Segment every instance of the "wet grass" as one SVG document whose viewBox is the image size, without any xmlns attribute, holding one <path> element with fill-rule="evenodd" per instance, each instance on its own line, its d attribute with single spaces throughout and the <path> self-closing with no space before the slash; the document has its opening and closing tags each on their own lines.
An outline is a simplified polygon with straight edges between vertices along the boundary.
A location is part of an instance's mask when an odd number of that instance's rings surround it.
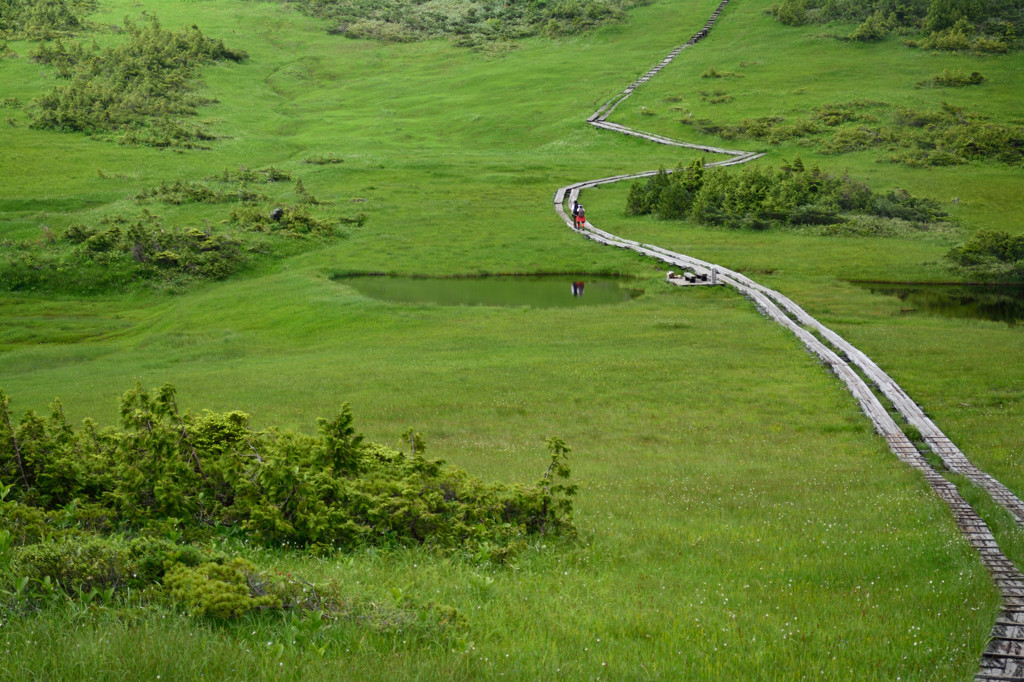
<svg viewBox="0 0 1024 682">
<path fill-rule="evenodd" d="M 340 581 L 355 594 L 385 602 L 398 591 L 456 606 L 469 618 L 466 631 L 442 637 L 382 636 L 339 623 L 310 644 L 291 644 L 289 623 L 258 619 L 224 628 L 159 611 L 125 623 L 116 611 L 60 611 L 8 620 L 3 626 L 3 677 L 69 679 L 92 673 L 130 678 L 337 678 L 435 677 L 749 679 L 969 679 L 994 621 L 998 595 L 944 507 L 873 433 L 851 397 L 790 336 L 725 288 L 680 290 L 663 286 L 663 267 L 581 239 L 561 226 L 549 207 L 553 190 L 569 182 L 686 162 L 694 156 L 593 130 L 581 120 L 702 25 L 716 3 L 661 0 L 586 38 L 528 41 L 498 56 L 456 49 L 442 42 L 388 45 L 327 36 L 316 22 L 271 2 L 156 3 L 146 8 L 170 28 L 189 23 L 251 55 L 249 63 L 208 68 L 202 78 L 219 103 L 201 109 L 221 137 L 209 152 L 180 154 L 28 129 L 23 110 L 4 110 L 18 125 L 0 128 L 0 239 L 19 239 L 136 208 L 130 197 L 165 180 L 196 180 L 240 166 L 284 168 L 322 200 L 357 203 L 370 219 L 337 244 L 176 296 L 141 292 L 82 300 L 7 295 L 0 299 L 0 382 L 20 412 L 62 396 L 70 418 L 114 422 L 117 395 L 134 384 L 175 383 L 181 403 L 195 409 L 243 409 L 258 423 L 306 429 L 347 400 L 367 438 L 394 445 L 409 425 L 424 433 L 431 454 L 449 459 L 477 474 L 507 481 L 534 481 L 544 465 L 544 437 L 559 434 L 573 449 L 580 541 L 529 548 L 512 568 L 481 565 L 475 557 L 416 550 L 365 552 L 325 559 L 247 550 L 259 564 Z M 708 230 L 623 216 L 625 186 L 584 193 L 588 216 L 604 229 L 722 263 L 784 292 L 877 359 L 976 462 L 1024 492 L 1019 435 L 1021 331 L 979 322 L 899 317 L 897 304 L 842 282 L 847 279 L 932 279 L 960 231 L 877 240 Z M 345 270 L 441 276 L 502 272 L 595 272 L 632 274 L 647 294 L 622 305 L 565 310 L 399 305 L 370 300 L 329 277 Z M 741 97 L 740 86 L 778 92 L 784 73 L 862 58 L 861 46 L 837 45 L 817 62 L 806 57 L 811 37 L 772 26 L 759 5 L 729 7 L 710 38 L 637 92 L 636 107 L 686 92 L 708 67 L 750 75 L 715 82 L 736 95 L 733 116 L 767 115 L 765 92 Z M 881 191 L 895 184 L 931 196 L 961 195 L 955 211 L 964 234 L 1016 211 L 1006 189 L 1019 186 L 1019 170 L 1002 167 L 908 170 L 861 156 L 821 158 L 792 145 L 772 154 L 851 172 Z M 0 60 L 0 95 L 28 100 L 54 83 L 47 70 L 21 58 Z M 680 126 L 666 115 L 634 117 L 627 106 L 618 120 L 675 136 Z M 820 97 L 832 101 L 839 83 L 871 91 L 869 84 L 837 67 L 821 83 Z M 199 207 L 150 207 L 184 225 L 212 218 Z M 103 2 L 96 20 L 114 22 L 138 10 L 127 2 Z M 1011 74 L 1015 55 L 978 70 Z M 331 154 L 344 162 L 314 166 L 304 160 Z M 793 56 L 768 63 L 766 44 Z M 740 61 L 765 62 L 756 75 Z M 808 107 L 796 96 L 778 106 Z"/>
</svg>

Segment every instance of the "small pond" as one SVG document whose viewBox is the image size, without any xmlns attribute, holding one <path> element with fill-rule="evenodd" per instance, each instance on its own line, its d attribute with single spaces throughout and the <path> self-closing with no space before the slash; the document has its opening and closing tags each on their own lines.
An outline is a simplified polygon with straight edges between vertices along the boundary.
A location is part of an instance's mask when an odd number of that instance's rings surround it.
<svg viewBox="0 0 1024 682">
<path fill-rule="evenodd" d="M 509 307 L 570 307 L 621 303 L 642 295 L 642 290 L 627 287 L 628 280 L 621 278 L 574 275 L 558 276 L 497 276 L 441 278 L 394 276 L 355 275 L 351 276 L 335 276 L 333 280 L 352 287 L 365 296 L 381 300 L 403 303 L 430 303 L 447 306 L 470 305 Z"/>
<path fill-rule="evenodd" d="M 960 285 L 896 284 L 855 282 L 859 286 L 869 289 L 872 293 L 897 297 L 902 303 L 903 312 L 908 314 L 919 313 L 938 316 L 982 319 L 1004 322 L 1012 326 L 1024 321 L 1024 285 Z"/>
</svg>

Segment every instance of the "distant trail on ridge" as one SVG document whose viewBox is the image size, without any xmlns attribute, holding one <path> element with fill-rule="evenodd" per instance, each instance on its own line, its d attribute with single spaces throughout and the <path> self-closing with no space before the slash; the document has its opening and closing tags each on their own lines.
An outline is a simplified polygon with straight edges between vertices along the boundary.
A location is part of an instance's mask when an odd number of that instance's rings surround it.
<svg viewBox="0 0 1024 682">
<path fill-rule="evenodd" d="M 554 209 L 569 228 L 602 244 L 631 250 L 674 266 L 713 276 L 750 299 L 765 316 L 792 331 L 847 387 L 898 458 L 919 471 L 938 496 L 948 504 L 963 535 L 978 552 L 1002 595 L 1002 608 L 991 633 L 990 642 L 982 656 L 975 680 L 1024 680 L 1024 576 L 1000 550 L 989 528 L 951 482 L 930 465 L 878 397 L 879 392 L 909 425 L 917 429 L 925 442 L 951 472 L 961 474 L 990 494 L 1024 527 L 1024 502 L 997 480 L 977 468 L 888 374 L 846 340 L 816 320 L 790 299 L 730 269 L 652 245 L 622 238 L 601 230 L 588 221 L 577 229 L 565 206 L 577 200 L 581 190 L 615 182 L 653 176 L 660 171 L 653 170 L 579 182 L 559 188 L 554 195 Z M 705 167 L 739 165 L 765 156 L 759 153 L 691 144 L 606 121 L 618 105 L 686 50 L 707 37 L 729 0 L 722 1 L 702 29 L 586 119 L 589 124 L 602 129 L 649 140 L 654 143 L 695 149 L 729 157 Z"/>
</svg>

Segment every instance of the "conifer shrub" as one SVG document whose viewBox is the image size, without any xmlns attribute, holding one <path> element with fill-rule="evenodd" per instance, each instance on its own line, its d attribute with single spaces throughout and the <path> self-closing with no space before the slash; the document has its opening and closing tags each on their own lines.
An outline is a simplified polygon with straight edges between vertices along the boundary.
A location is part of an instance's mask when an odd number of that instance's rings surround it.
<svg viewBox="0 0 1024 682">
<path fill-rule="evenodd" d="M 227 170 L 203 182 L 187 182 L 180 180 L 141 190 L 134 198 L 138 204 L 236 204 L 217 228 L 207 222 L 202 226 L 168 226 L 161 217 L 144 208 L 138 216 L 113 215 L 102 218 L 93 226 L 75 223 L 47 241 L 25 240 L 0 253 L 0 290 L 65 292 L 87 294 L 146 286 L 176 290 L 197 280 L 220 279 L 244 270 L 264 258 L 299 252 L 323 241 L 344 236 L 343 226 L 362 226 L 368 218 L 363 212 L 349 217 L 312 196 L 296 178 L 297 205 L 274 201 L 266 192 L 254 190 L 293 180 L 290 173 L 273 167 L 251 170 L 242 166 L 236 171 Z"/>
<path fill-rule="evenodd" d="M 60 41 L 52 45 L 44 44 L 30 55 L 39 62 L 53 65 L 61 78 L 67 81 L 32 102 L 30 113 L 34 128 L 93 133 L 122 132 L 121 143 L 178 148 L 205 148 L 214 137 L 201 126 L 187 122 L 185 118 L 196 115 L 196 107 L 209 102 L 194 95 L 199 66 L 220 61 L 243 61 L 247 54 L 226 48 L 222 41 L 208 38 L 194 25 L 178 32 L 162 29 L 154 17 L 147 26 L 138 26 L 127 20 L 125 26 L 127 39 L 118 46 L 105 48 L 76 42 L 69 46 Z"/>
<path fill-rule="evenodd" d="M 444 37 L 450 38 L 458 45 L 475 47 L 497 41 L 506 41 L 537 35 L 556 37 L 581 33 L 607 23 L 623 20 L 626 9 L 645 4 L 650 0 L 514 0 L 498 3 L 476 0 L 448 3 L 427 3 L 414 0 L 298 0 L 298 5 L 305 13 L 327 20 L 330 24 L 328 33 L 361 39 L 371 39 L 389 42 L 405 42 Z"/>
<path fill-rule="evenodd" d="M 999 53 L 1018 48 L 1024 22 L 1020 0 L 912 0 L 896 3 L 885 0 L 779 0 L 766 11 L 783 24 L 794 26 L 812 23 L 838 22 L 859 24 L 853 33 L 841 38 L 862 41 L 879 41 L 892 33 L 920 36 L 903 41 L 909 46 L 935 50 L 970 51 L 981 53 Z"/>
<path fill-rule="evenodd" d="M 225 619 L 236 618 L 257 609 L 279 609 L 283 605 L 279 596 L 272 594 L 254 594 L 253 586 L 259 584 L 256 568 L 252 563 L 240 557 L 222 563 L 208 562 L 192 567 L 176 564 L 171 567 L 164 578 L 164 583 L 171 598 L 180 603 L 191 615 Z"/>
<path fill-rule="evenodd" d="M 0 36 L 23 40 L 48 40 L 61 35 L 67 35 L 81 30 L 85 25 L 84 16 L 96 6 L 94 0 L 0 0 Z M 4 53 L 0 49 L 0 57 Z"/>
<path fill-rule="evenodd" d="M 102 509 L 124 529 L 161 534 L 174 529 L 192 539 L 209 535 L 216 528 L 237 528 L 264 545 L 331 550 L 373 545 L 477 546 L 482 543 L 506 545 L 532 535 L 573 532 L 571 513 L 575 487 L 566 483 L 568 447 L 558 439 L 549 440 L 550 462 L 544 476 L 534 485 L 485 483 L 446 463 L 363 442 L 347 404 L 331 419 L 319 419 L 317 437 L 272 428 L 257 432 L 248 428 L 248 416 L 240 412 L 194 414 L 178 410 L 174 389 L 168 384 L 152 392 L 138 386 L 121 397 L 121 429 L 99 429 L 88 419 L 78 431 L 66 422 L 58 402 L 48 419 L 31 412 L 15 424 L 7 397 L 0 391 L 0 483 L 9 487 L 11 501 L 51 513 L 73 504 Z"/>
<path fill-rule="evenodd" d="M 917 83 L 918 87 L 964 87 L 974 85 L 978 85 L 984 82 L 984 76 L 979 72 L 975 71 L 968 74 L 959 70 L 951 71 L 945 68 L 941 73 L 934 76 L 930 79 Z"/>
<path fill-rule="evenodd" d="M 900 189 L 879 195 L 847 175 L 835 176 L 816 168 L 806 169 L 798 157 L 792 164 L 776 169 L 764 167 L 746 167 L 738 172 L 728 169 L 705 169 L 701 160 L 670 173 L 663 170 L 645 181 L 634 181 L 627 198 L 626 212 L 632 214 L 654 214 L 663 219 L 689 219 L 699 223 L 735 228 L 766 229 L 770 227 L 831 225 L 844 222 L 847 215 L 863 215 L 923 224 L 936 222 L 945 215 L 932 200 L 915 197 Z"/>
<path fill-rule="evenodd" d="M 955 267 L 972 276 L 984 279 L 1020 281 L 1024 280 L 1024 235 L 1012 235 L 1005 231 L 993 230 L 980 230 L 966 242 L 950 250 L 945 256 Z"/>
</svg>

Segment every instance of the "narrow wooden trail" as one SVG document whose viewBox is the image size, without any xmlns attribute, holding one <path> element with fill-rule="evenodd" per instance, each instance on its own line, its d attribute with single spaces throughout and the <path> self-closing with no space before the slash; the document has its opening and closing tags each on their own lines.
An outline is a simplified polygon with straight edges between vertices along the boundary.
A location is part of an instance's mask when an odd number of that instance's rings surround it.
<svg viewBox="0 0 1024 682">
<path fill-rule="evenodd" d="M 706 274 L 714 272 L 718 280 L 750 298 L 763 314 L 790 330 L 845 384 L 896 456 L 922 473 L 927 483 L 949 506 L 964 537 L 979 553 L 1002 595 L 1002 607 L 979 665 L 975 680 L 1024 680 L 1024 577 L 999 548 L 989 528 L 951 482 L 929 463 L 894 418 L 880 396 L 911 426 L 918 430 L 927 446 L 949 470 L 962 475 L 986 491 L 1024 526 L 1024 501 L 992 477 L 977 468 L 888 374 L 857 348 L 826 327 L 785 296 L 727 268 L 653 245 L 617 237 L 588 223 L 577 229 L 565 206 L 576 201 L 582 190 L 605 184 L 652 176 L 659 171 L 645 171 L 580 182 L 557 189 L 553 207 L 568 227 L 593 240 L 611 246 L 628 249 L 668 264 Z M 606 120 L 618 105 L 686 50 L 705 38 L 730 0 L 723 0 L 702 29 L 629 86 L 607 102 L 586 120 L 591 125 L 609 131 L 642 138 L 655 143 L 689 148 L 729 157 L 706 166 L 730 166 L 758 159 L 764 154 L 697 145 L 639 131 Z"/>
</svg>

